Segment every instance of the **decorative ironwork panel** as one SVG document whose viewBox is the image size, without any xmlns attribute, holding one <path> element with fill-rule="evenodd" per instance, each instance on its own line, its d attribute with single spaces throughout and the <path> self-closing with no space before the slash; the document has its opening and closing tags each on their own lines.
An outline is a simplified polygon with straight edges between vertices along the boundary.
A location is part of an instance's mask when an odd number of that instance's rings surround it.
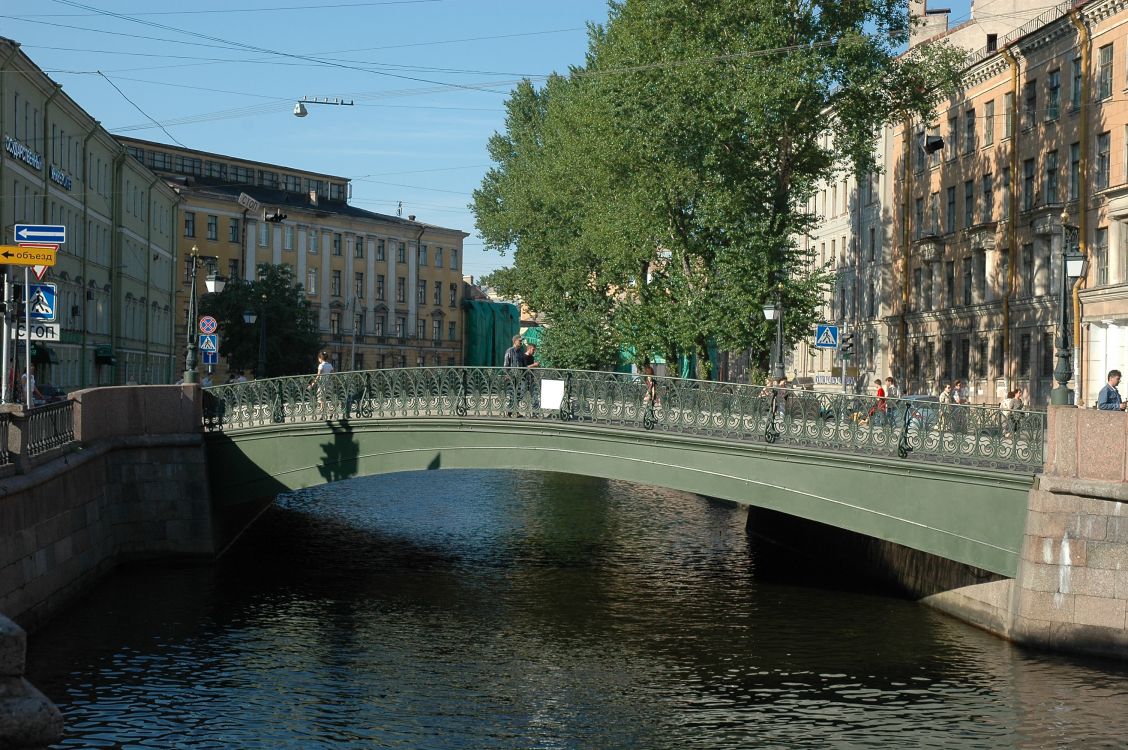
<svg viewBox="0 0 1128 750">
<path fill-rule="evenodd" d="M 302 422 L 412 418 L 556 419 L 663 433 L 689 434 L 735 441 L 759 441 L 838 452 L 889 456 L 1037 473 L 1043 464 L 1046 423 L 1044 411 L 1006 411 L 990 406 L 942 404 L 933 400 L 880 398 L 695 380 L 588 371 L 452 367 L 390 369 L 329 374 L 316 380 L 305 376 L 226 384 L 205 389 L 204 429 L 213 432 Z M 544 380 L 563 381 L 563 397 L 549 410 L 540 403 Z"/>
</svg>

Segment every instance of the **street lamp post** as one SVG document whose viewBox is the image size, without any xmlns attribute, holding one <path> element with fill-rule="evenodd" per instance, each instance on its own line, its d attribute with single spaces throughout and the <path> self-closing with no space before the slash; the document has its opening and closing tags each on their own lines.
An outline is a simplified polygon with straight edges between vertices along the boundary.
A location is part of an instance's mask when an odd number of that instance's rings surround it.
<svg viewBox="0 0 1128 750">
<path fill-rule="evenodd" d="M 1074 406 L 1074 395 L 1067 385 L 1073 376 L 1072 354 L 1070 348 L 1069 325 L 1069 305 L 1068 294 L 1072 280 L 1084 276 L 1087 258 L 1078 250 L 1074 250 L 1069 236 L 1078 229 L 1067 223 L 1069 216 L 1064 210 L 1061 216 L 1062 238 L 1062 269 L 1060 290 L 1057 347 L 1057 363 L 1054 370 L 1054 377 L 1059 385 L 1051 391 L 1050 400 L 1052 405 Z"/>
<path fill-rule="evenodd" d="M 244 321 L 248 324 L 254 324 L 258 319 L 259 325 L 259 338 L 258 355 L 256 371 L 256 379 L 263 379 L 266 375 L 266 310 L 267 294 L 262 294 L 258 313 L 254 310 L 250 309 L 245 310 L 243 314 Z"/>
<path fill-rule="evenodd" d="M 782 303 L 777 299 L 762 306 L 765 319 L 769 321 L 776 321 L 777 326 L 775 342 L 773 353 L 773 367 L 772 378 L 776 381 L 785 378 L 783 358 L 783 316 Z"/>
<path fill-rule="evenodd" d="M 198 302 L 197 297 L 197 274 L 201 260 L 208 266 L 209 272 L 205 279 L 205 283 L 208 293 L 220 293 L 225 285 L 225 279 L 217 274 L 217 264 L 219 259 L 215 256 L 201 256 L 198 251 L 198 247 L 194 245 L 189 256 L 189 269 L 191 280 L 188 317 L 186 337 L 186 367 L 183 377 L 184 384 L 193 384 L 198 383 L 196 330 Z"/>
</svg>

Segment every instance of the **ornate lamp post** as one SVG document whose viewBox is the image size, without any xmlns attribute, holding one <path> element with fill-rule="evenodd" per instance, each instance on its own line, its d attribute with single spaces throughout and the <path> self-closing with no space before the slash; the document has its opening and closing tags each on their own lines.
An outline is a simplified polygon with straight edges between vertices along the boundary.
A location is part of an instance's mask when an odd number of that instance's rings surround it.
<svg viewBox="0 0 1128 750">
<path fill-rule="evenodd" d="M 1068 212 L 1064 211 L 1061 215 L 1062 239 L 1062 269 L 1060 291 L 1057 348 L 1057 363 L 1054 370 L 1054 377 L 1059 385 L 1051 391 L 1051 405 L 1075 405 L 1073 392 L 1068 387 L 1068 382 L 1072 379 L 1073 371 L 1069 332 L 1069 308 L 1068 293 L 1073 281 L 1085 274 L 1087 260 L 1079 249 L 1075 249 L 1070 239 L 1076 232 L 1078 228 L 1068 224 Z"/>
<path fill-rule="evenodd" d="M 777 299 L 763 305 L 763 311 L 766 321 L 776 321 L 777 325 L 776 336 L 773 354 L 773 365 L 772 378 L 776 381 L 785 378 L 783 359 L 783 331 L 782 327 L 783 319 L 782 303 Z"/>
<path fill-rule="evenodd" d="M 186 341 L 186 367 L 182 381 L 187 384 L 193 384 L 198 382 L 196 332 L 198 303 L 197 298 L 197 274 L 201 260 L 208 265 L 209 272 L 204 282 L 208 293 L 220 293 L 225 286 L 225 279 L 217 273 L 218 256 L 203 256 L 199 255 L 197 246 L 194 245 L 189 256 L 189 269 L 191 280 Z"/>
<path fill-rule="evenodd" d="M 266 377 L 266 308 L 267 296 L 263 293 L 258 311 L 250 309 L 245 310 L 243 314 L 244 322 L 249 325 L 253 325 L 257 319 L 260 324 L 259 338 L 258 357 L 256 371 L 256 379 L 262 379 Z"/>
</svg>

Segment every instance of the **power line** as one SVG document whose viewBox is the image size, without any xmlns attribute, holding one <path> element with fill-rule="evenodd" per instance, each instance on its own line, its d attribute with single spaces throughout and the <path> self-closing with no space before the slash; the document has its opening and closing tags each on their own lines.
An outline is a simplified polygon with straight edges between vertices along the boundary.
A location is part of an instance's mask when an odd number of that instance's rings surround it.
<svg viewBox="0 0 1128 750">
<path fill-rule="evenodd" d="M 105 80 L 128 102 L 144 116 L 148 118 L 151 122 L 158 127 L 174 142 L 182 147 L 187 148 L 184 144 L 177 139 L 162 125 L 144 111 L 131 99 L 109 78 L 103 75 L 99 71 L 99 75 Z"/>
<path fill-rule="evenodd" d="M 324 10 L 346 8 L 403 5 L 440 3 L 446 0 L 381 0 L 377 1 L 310 5 L 286 6 L 277 6 L 253 8 L 232 8 L 200 10 L 134 12 L 138 16 L 193 15 L 238 13 L 251 13 L 274 12 L 298 10 Z M 70 17 L 87 17 L 97 15 L 97 13 L 58 13 L 56 14 L 21 14 L 10 17 L 22 20 L 37 18 Z"/>
</svg>

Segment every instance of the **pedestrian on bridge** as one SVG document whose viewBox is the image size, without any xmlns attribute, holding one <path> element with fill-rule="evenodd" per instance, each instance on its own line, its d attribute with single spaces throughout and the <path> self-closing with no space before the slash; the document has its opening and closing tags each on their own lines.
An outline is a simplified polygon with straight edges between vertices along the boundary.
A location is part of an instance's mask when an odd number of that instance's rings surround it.
<svg viewBox="0 0 1128 750">
<path fill-rule="evenodd" d="M 522 369 L 526 367 L 526 356 L 521 335 L 514 335 L 511 341 L 512 346 L 506 350 L 503 359 L 503 368 L 507 370 Z M 513 416 L 518 410 L 519 402 L 523 394 L 523 378 L 516 373 L 506 372 L 508 399 L 506 416 Z"/>
<path fill-rule="evenodd" d="M 333 372 L 333 366 L 330 362 L 328 352 L 322 351 L 317 354 L 318 364 L 316 372 L 308 387 L 311 391 L 316 385 L 318 394 L 318 411 L 323 412 L 325 408 L 325 383 L 323 378 Z"/>
<path fill-rule="evenodd" d="M 1125 403 L 1118 391 L 1117 387 L 1121 379 L 1122 375 L 1119 370 L 1114 369 L 1109 371 L 1106 384 L 1099 393 L 1096 404 L 1097 409 L 1111 411 L 1118 410 L 1125 411 Z"/>
</svg>

